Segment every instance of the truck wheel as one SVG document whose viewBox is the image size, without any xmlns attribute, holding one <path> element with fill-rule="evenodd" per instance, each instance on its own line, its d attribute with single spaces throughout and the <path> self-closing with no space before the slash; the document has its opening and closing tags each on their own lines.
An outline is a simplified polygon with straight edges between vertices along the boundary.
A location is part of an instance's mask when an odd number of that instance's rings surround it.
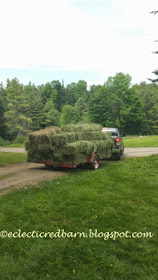
<svg viewBox="0 0 158 280">
<path fill-rule="evenodd" d="M 125 155 L 124 154 L 124 146 L 123 149 L 121 151 L 121 156 Z"/>
<path fill-rule="evenodd" d="M 93 160 L 94 161 L 90 163 L 89 168 L 91 170 L 97 170 L 99 167 L 99 157 L 97 156 L 95 156 Z"/>
</svg>

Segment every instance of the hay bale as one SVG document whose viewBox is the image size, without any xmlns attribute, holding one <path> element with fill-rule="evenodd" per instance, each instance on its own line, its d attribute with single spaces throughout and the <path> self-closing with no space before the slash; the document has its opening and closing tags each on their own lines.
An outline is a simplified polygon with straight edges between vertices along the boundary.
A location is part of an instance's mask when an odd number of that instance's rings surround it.
<svg viewBox="0 0 158 280">
<path fill-rule="evenodd" d="M 61 131 L 64 132 L 76 132 L 91 131 L 101 131 L 102 129 L 101 125 L 97 124 L 69 124 L 71 125 L 66 125 L 61 128 Z"/>
<path fill-rule="evenodd" d="M 95 149 L 95 143 L 94 145 L 93 141 L 76 141 L 78 142 L 70 143 L 69 143 L 63 147 L 63 151 L 64 155 L 69 156 L 75 157 L 76 154 L 80 153 L 89 154 L 93 153 L 93 152 Z"/>
<path fill-rule="evenodd" d="M 78 134 L 73 132 L 64 132 L 66 133 L 62 133 L 54 135 L 51 140 L 52 142 L 53 147 L 54 145 L 57 146 L 62 146 L 66 144 L 67 143 L 71 143 L 79 140 L 80 138 Z"/>
<path fill-rule="evenodd" d="M 37 131 L 33 132 L 29 134 L 29 142 L 36 145 L 37 144 L 42 144 L 51 143 L 51 138 L 56 134 L 61 132 L 61 129 L 57 127 L 53 126 L 55 127 L 50 127 Z"/>
<path fill-rule="evenodd" d="M 73 160 L 76 163 L 83 163 L 87 161 L 87 155 L 92 155 L 96 153 L 102 158 L 106 157 L 106 153 L 110 153 L 113 143 L 110 133 L 106 133 L 101 131 L 101 126 L 97 124 L 79 124 L 75 125 L 67 125 L 61 128 L 55 127 L 51 127 L 38 131 L 29 134 L 29 140 L 26 144 L 26 149 L 28 152 L 28 162 L 49 162 L 53 164 L 72 164 Z"/>
</svg>

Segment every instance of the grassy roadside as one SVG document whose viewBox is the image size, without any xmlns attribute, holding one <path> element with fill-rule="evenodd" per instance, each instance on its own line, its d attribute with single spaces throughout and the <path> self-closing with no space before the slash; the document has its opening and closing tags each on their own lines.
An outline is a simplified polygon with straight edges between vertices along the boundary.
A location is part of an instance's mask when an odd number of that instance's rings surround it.
<svg viewBox="0 0 158 280">
<path fill-rule="evenodd" d="M 18 229 L 24 232 L 36 231 L 41 232 L 57 232 L 62 229 L 66 232 L 83 232 L 88 233 L 90 228 L 93 232 L 111 232 L 116 231 L 121 233 L 126 231 L 142 233 L 147 232 L 151 232 L 155 234 L 152 238 L 121 238 L 104 240 L 104 238 L 61 238 L 48 238 L 0 238 L 1 253 L 3 257 L 0 260 L 0 279 L 31 280 L 29 279 L 40 280 L 50 279 L 57 280 L 130 280 L 156 280 L 158 259 L 157 242 L 157 216 L 158 192 L 157 188 L 158 182 L 158 175 L 157 171 L 158 161 L 158 155 L 144 158 L 127 158 L 118 162 L 103 162 L 100 169 L 96 171 L 85 170 L 78 173 L 72 174 L 52 181 L 41 183 L 40 188 L 32 187 L 7 194 L 0 198 L 0 227 L 2 231 L 14 232 L 18 232 Z"/>
<path fill-rule="evenodd" d="M 27 154 L 16 153 L 8 152 L 0 152 L 0 167 L 16 163 L 20 163 L 25 162 L 27 158 Z"/>
<path fill-rule="evenodd" d="M 124 143 L 125 147 L 158 147 L 158 135 L 154 135 L 156 136 L 152 136 L 138 137 L 125 137 L 124 139 Z"/>
</svg>

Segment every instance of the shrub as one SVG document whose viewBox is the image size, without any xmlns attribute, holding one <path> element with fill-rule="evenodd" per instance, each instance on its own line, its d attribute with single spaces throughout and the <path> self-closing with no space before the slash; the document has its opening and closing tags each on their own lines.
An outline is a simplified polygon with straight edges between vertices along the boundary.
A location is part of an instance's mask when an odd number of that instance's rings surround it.
<svg viewBox="0 0 158 280">
<path fill-rule="evenodd" d="M 9 145 L 11 143 L 9 141 L 5 140 L 1 137 L 0 138 L 0 146 L 3 146 L 1 147 Z"/>
<path fill-rule="evenodd" d="M 15 137 L 17 138 L 13 141 L 13 144 L 24 144 L 27 139 L 28 141 L 28 137 L 23 135 L 19 136 Z"/>
</svg>

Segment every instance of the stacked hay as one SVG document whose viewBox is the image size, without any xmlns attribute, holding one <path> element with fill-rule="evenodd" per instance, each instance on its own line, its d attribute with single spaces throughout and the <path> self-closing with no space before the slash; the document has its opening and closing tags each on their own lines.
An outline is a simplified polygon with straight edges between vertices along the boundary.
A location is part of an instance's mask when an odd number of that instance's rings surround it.
<svg viewBox="0 0 158 280">
<path fill-rule="evenodd" d="M 69 124 L 71 125 L 66 125 L 61 128 L 62 131 L 65 132 L 76 132 L 91 131 L 91 132 L 96 131 L 101 131 L 102 129 L 101 125 L 97 124 Z"/>
<path fill-rule="evenodd" d="M 53 153 L 52 152 L 52 145 L 51 141 L 52 137 L 61 132 L 61 129 L 57 127 L 54 126 L 54 127 L 45 128 L 45 129 L 37 131 L 34 132 L 29 134 L 29 140 L 30 141 L 26 142 L 26 149 L 28 152 L 28 161 L 31 162 L 46 162 L 52 160 Z"/>
<path fill-rule="evenodd" d="M 29 134 L 29 141 L 26 146 L 26 148 L 28 151 L 28 161 L 33 162 L 49 162 L 53 164 L 68 164 L 72 165 L 73 161 L 75 164 L 87 162 L 87 155 L 92 155 L 96 152 L 100 158 L 110 157 L 113 142 L 109 133 L 101 132 L 101 126 L 96 124 L 78 124 L 74 125 L 64 125 L 61 129 L 56 127 L 52 127 L 39 131 Z"/>
</svg>

